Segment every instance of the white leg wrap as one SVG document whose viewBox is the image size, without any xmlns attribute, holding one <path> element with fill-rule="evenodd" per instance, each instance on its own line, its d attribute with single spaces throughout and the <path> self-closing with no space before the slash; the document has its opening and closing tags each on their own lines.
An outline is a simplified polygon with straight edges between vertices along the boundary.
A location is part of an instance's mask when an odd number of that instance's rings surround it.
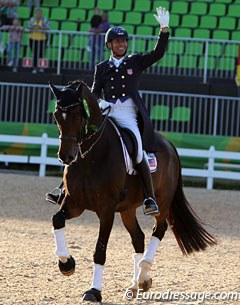
<svg viewBox="0 0 240 305">
<path fill-rule="evenodd" d="M 68 251 L 65 239 L 65 228 L 60 228 L 62 229 L 53 230 L 53 232 L 55 239 L 56 248 L 55 253 L 64 264 L 70 256 L 69 251 Z"/>
<path fill-rule="evenodd" d="M 138 282 L 142 283 L 143 282 L 150 279 L 150 277 L 148 273 L 150 271 L 153 261 L 155 254 L 159 246 L 160 242 L 161 241 L 157 238 L 153 236 L 152 236 L 148 247 L 139 263 L 140 272 L 139 273 L 138 278 Z"/>
<path fill-rule="evenodd" d="M 160 240 L 157 237 L 153 236 L 152 236 L 148 247 L 143 256 L 143 257 L 141 261 L 147 261 L 151 263 L 152 263 L 156 252 L 160 244 Z"/>
<path fill-rule="evenodd" d="M 94 288 L 100 291 L 102 290 L 102 284 L 103 276 L 104 266 L 99 264 L 95 264 L 94 262 L 93 269 L 93 275 L 91 288 Z"/>
<path fill-rule="evenodd" d="M 133 279 L 133 283 L 137 283 L 138 275 L 140 270 L 138 265 L 140 260 L 142 259 L 143 255 L 142 253 L 136 253 L 133 255 L 134 263 L 134 270 Z"/>
</svg>

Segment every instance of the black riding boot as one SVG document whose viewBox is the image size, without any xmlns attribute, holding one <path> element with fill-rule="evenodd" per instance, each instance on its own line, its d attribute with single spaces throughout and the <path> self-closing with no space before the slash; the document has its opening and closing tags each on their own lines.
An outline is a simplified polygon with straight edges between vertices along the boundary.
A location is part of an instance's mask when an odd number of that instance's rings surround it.
<svg viewBox="0 0 240 305">
<path fill-rule="evenodd" d="M 46 194 L 46 201 L 47 201 L 53 204 L 59 204 L 59 206 L 62 202 L 62 201 L 65 196 L 65 190 L 63 186 L 63 181 L 59 186 L 53 189 L 53 190 Z"/>
<path fill-rule="evenodd" d="M 144 156 L 142 161 L 138 165 L 137 163 L 135 167 L 138 172 L 140 175 L 144 188 L 144 197 L 143 206 L 144 214 L 148 215 L 152 215 L 155 216 L 160 214 L 159 212 L 158 205 L 156 204 L 153 186 L 152 179 L 150 171 L 148 164 L 148 162 Z"/>
</svg>

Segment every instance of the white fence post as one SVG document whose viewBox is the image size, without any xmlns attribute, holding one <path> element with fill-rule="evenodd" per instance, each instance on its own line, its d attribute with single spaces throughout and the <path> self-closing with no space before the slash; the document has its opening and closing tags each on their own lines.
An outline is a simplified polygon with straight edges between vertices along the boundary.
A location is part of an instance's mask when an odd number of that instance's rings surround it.
<svg viewBox="0 0 240 305">
<path fill-rule="evenodd" d="M 213 189 L 213 179 L 214 163 L 214 159 L 215 147 L 213 146 L 211 146 L 209 150 L 208 168 L 208 170 L 207 185 L 207 189 Z"/>
<path fill-rule="evenodd" d="M 45 132 L 42 136 L 41 153 L 40 155 L 41 161 L 39 169 L 39 175 L 40 177 L 44 177 L 46 172 L 46 165 L 45 161 L 47 156 L 47 140 L 48 136 Z"/>
</svg>

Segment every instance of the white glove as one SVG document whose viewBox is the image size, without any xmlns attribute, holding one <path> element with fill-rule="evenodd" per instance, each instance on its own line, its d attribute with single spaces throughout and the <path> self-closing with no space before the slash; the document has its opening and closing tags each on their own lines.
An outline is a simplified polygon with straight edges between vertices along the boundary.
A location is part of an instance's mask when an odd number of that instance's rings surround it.
<svg viewBox="0 0 240 305">
<path fill-rule="evenodd" d="M 155 18 L 160 25 L 161 28 L 169 27 L 169 12 L 164 8 L 160 6 L 161 7 L 156 8 L 157 14 L 158 15 L 154 14 L 154 16 Z"/>
</svg>

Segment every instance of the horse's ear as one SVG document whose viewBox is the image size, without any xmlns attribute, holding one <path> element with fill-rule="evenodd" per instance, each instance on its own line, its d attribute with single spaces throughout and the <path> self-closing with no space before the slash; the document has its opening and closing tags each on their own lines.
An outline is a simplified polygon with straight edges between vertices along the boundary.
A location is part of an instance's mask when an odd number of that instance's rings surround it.
<svg viewBox="0 0 240 305">
<path fill-rule="evenodd" d="M 49 86 L 52 92 L 57 99 L 60 100 L 61 96 L 62 96 L 62 92 L 57 88 L 53 85 L 52 85 L 50 81 L 48 82 L 49 84 Z"/>
<path fill-rule="evenodd" d="M 82 84 L 83 86 L 82 82 L 80 82 L 75 91 L 76 92 L 78 97 L 80 97 L 82 92 Z"/>
</svg>

